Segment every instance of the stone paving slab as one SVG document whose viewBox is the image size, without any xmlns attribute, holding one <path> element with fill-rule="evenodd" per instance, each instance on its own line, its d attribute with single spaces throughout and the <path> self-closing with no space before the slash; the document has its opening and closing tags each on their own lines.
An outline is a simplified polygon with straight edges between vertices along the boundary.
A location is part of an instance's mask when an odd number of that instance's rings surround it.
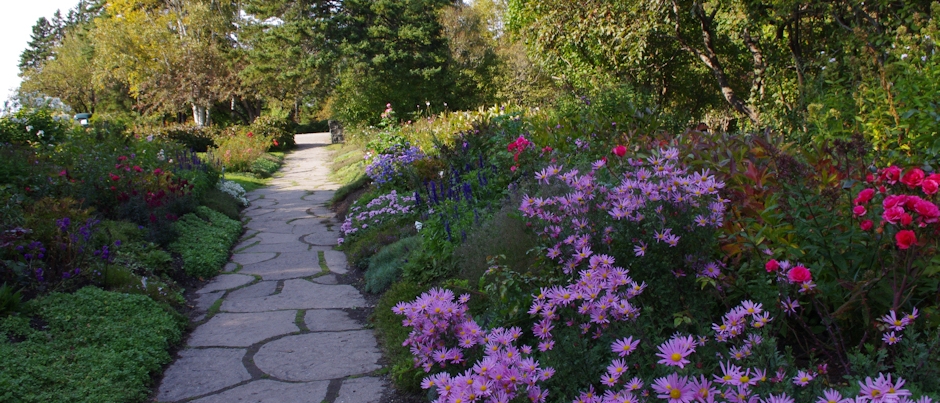
<svg viewBox="0 0 940 403">
<path fill-rule="evenodd" d="M 245 226 L 246 228 L 271 233 L 283 233 L 288 234 L 292 233 L 293 227 L 292 225 L 281 221 L 265 220 L 263 217 L 258 219 L 254 219 L 248 222 Z"/>
<path fill-rule="evenodd" d="M 317 310 L 307 310 L 304 320 L 305 324 L 311 332 L 334 331 L 358 330 L 363 328 L 345 312 L 341 310 L 317 309 Z"/>
<path fill-rule="evenodd" d="M 338 232 L 327 231 L 325 224 L 320 231 L 315 230 L 307 235 L 303 236 L 303 241 L 309 244 L 323 246 L 330 246 L 337 245 L 337 241 L 339 236 Z"/>
<path fill-rule="evenodd" d="M 319 381 L 300 383 L 292 383 L 282 382 L 266 379 L 261 379 L 233 388 L 221 393 L 192 401 L 192 403 L 322 403 L 326 397 L 329 381 Z"/>
<path fill-rule="evenodd" d="M 266 297 L 272 295 L 276 290 L 278 284 L 274 281 L 263 281 L 241 289 L 230 292 L 226 298 L 226 301 L 239 300 L 248 300 Z"/>
<path fill-rule="evenodd" d="M 265 252 L 282 253 L 286 253 L 305 252 L 310 250 L 310 245 L 300 241 L 294 240 L 296 241 L 288 243 L 264 244 L 259 243 L 251 246 L 242 246 L 242 252 L 249 253 L 261 253 Z M 252 239 L 252 242 L 258 242 L 259 240 Z"/>
<path fill-rule="evenodd" d="M 291 234 L 263 233 L 253 239 L 259 240 L 262 245 L 270 244 L 293 243 L 301 241 L 299 236 Z"/>
<path fill-rule="evenodd" d="M 255 277 L 247 275 L 237 274 L 225 274 L 223 275 L 218 275 L 205 286 L 197 291 L 198 294 L 202 294 L 217 291 L 233 289 L 250 283 L 255 280 Z"/>
<path fill-rule="evenodd" d="M 278 255 L 275 253 L 268 252 L 266 253 L 239 253 L 233 254 L 231 260 L 236 263 L 243 265 L 247 265 L 261 262 L 269 260 L 274 258 Z"/>
<path fill-rule="evenodd" d="M 193 347 L 247 347 L 272 337 L 300 331 L 295 323 L 296 313 L 292 311 L 277 311 L 275 312 L 253 313 L 219 313 L 193 331 L 186 345 Z"/>
<path fill-rule="evenodd" d="M 329 251 L 324 251 L 324 259 L 328 268 L 329 268 L 331 272 L 338 274 L 346 274 L 348 271 L 348 261 L 344 253 L 341 251 L 327 250 Z"/>
<path fill-rule="evenodd" d="M 380 355 L 375 338 L 371 330 L 358 330 L 345 332 L 311 333 L 285 337 L 265 344 L 254 357 L 255 365 L 266 373 L 277 379 L 293 381 L 308 381 L 333 379 L 369 373 L 380 368 L 378 362 Z"/>
<path fill-rule="evenodd" d="M 364 307 L 366 304 L 364 299 L 355 288 L 349 285 L 323 285 L 300 279 L 285 280 L 282 291 L 278 294 L 256 298 L 227 298 L 222 302 L 221 310 L 227 312 L 257 312 L 281 310 L 316 309 L 334 309 Z"/>
<path fill-rule="evenodd" d="M 384 387 L 384 383 L 380 378 L 374 377 L 361 377 L 345 380 L 334 403 L 371 403 L 378 402 L 382 395 Z"/>
<path fill-rule="evenodd" d="M 233 349 L 214 348 L 210 349 L 185 349 L 178 352 L 179 358 L 165 371 L 156 400 L 163 402 L 179 400 L 207 394 L 242 382 L 251 379 L 250 375 L 241 363 L 246 351 L 242 349 Z"/>
<path fill-rule="evenodd" d="M 335 274 L 328 274 L 310 279 L 310 281 L 320 284 L 330 285 L 334 285 L 338 284 L 338 280 Z"/>
<path fill-rule="evenodd" d="M 281 254 L 278 258 L 254 264 L 243 264 L 243 269 L 238 273 L 253 274 L 261 275 L 264 280 L 281 280 L 285 279 L 306 277 L 322 272 L 319 263 L 318 253 L 315 251 L 309 251 L 305 250 Z"/>
</svg>

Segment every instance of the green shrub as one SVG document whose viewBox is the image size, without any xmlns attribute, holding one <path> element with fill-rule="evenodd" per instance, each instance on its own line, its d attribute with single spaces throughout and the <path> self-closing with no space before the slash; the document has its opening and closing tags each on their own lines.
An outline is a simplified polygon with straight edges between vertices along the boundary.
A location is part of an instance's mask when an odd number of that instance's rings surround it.
<svg viewBox="0 0 940 403">
<path fill-rule="evenodd" d="M 369 266 L 364 276 L 366 282 L 365 287 L 366 291 L 373 293 L 380 293 L 389 287 L 400 276 L 403 266 L 408 262 L 409 258 L 413 253 L 421 248 L 422 242 L 422 237 L 418 236 L 412 236 L 400 240 L 392 244 L 387 246 L 369 259 Z"/>
<path fill-rule="evenodd" d="M 263 135 L 256 134 L 246 127 L 235 127 L 227 128 L 216 140 L 217 146 L 208 150 L 209 159 L 218 161 L 227 171 L 242 172 L 249 172 L 252 163 L 263 155 L 273 144 L 271 139 Z"/>
<path fill-rule="evenodd" d="M 56 293 L 29 303 L 30 308 L 36 315 L 35 323 L 45 323 L 44 327 L 32 328 L 29 318 L 21 315 L 0 319 L 0 372 L 0 402 L 122 402 L 143 401 L 150 393 L 151 375 L 172 360 L 167 349 L 179 342 L 185 321 L 180 315 L 171 312 L 147 297 L 110 292 L 87 286 L 73 294 Z"/>
<path fill-rule="evenodd" d="M 196 152 L 205 152 L 215 144 L 213 139 L 217 134 L 212 128 L 206 127 L 198 127 L 186 124 L 175 124 L 166 126 L 136 127 L 132 129 L 132 133 L 138 138 L 144 139 L 150 136 L 172 140 Z"/>
<path fill-rule="evenodd" d="M 509 202 L 491 218 L 478 227 L 473 227 L 466 240 L 455 249 L 454 256 L 455 263 L 459 269 L 458 277 L 469 281 L 470 284 L 477 284 L 488 268 L 490 258 L 496 256 L 502 256 L 501 263 L 518 271 L 523 272 L 535 262 L 535 255 L 527 253 L 538 244 L 538 238 L 531 231 L 526 228 L 525 223 L 516 217 L 519 204 L 514 199 Z"/>
<path fill-rule="evenodd" d="M 281 159 L 271 154 L 267 153 L 261 156 L 252 162 L 249 169 L 250 172 L 262 178 L 266 178 L 271 176 L 281 167 Z"/>
<path fill-rule="evenodd" d="M 193 277 L 208 278 L 216 274 L 227 261 L 231 247 L 237 240 L 242 231 L 241 222 L 230 219 L 223 214 L 204 206 L 199 206 L 194 214 L 186 214 L 173 225 L 180 237 L 169 245 L 169 250 L 181 254 L 183 261 L 183 267 L 187 274 Z"/>
<path fill-rule="evenodd" d="M 274 150 L 288 150 L 294 148 L 296 144 L 293 130 L 291 129 L 292 123 L 289 119 L 267 115 L 258 117 L 248 128 L 257 135 L 261 135 L 270 141 L 270 148 Z"/>
<path fill-rule="evenodd" d="M 411 329 L 402 326 L 401 317 L 393 313 L 392 308 L 401 301 L 410 302 L 428 289 L 412 282 L 402 281 L 392 285 L 386 293 L 382 295 L 378 302 L 372 319 L 379 339 L 382 344 L 389 362 L 392 380 L 398 388 L 412 392 L 421 392 L 420 384 L 425 374 L 421 368 L 416 368 L 409 347 L 402 345 Z"/>
<path fill-rule="evenodd" d="M 200 199 L 200 203 L 203 205 L 221 213 L 234 220 L 240 220 L 240 213 L 239 202 L 229 194 L 217 189 L 210 189 L 204 193 Z"/>
<path fill-rule="evenodd" d="M 22 303 L 22 294 L 20 290 L 16 290 L 11 286 L 4 282 L 0 287 L 0 317 L 6 316 L 6 315 L 17 312 L 20 310 Z"/>
</svg>

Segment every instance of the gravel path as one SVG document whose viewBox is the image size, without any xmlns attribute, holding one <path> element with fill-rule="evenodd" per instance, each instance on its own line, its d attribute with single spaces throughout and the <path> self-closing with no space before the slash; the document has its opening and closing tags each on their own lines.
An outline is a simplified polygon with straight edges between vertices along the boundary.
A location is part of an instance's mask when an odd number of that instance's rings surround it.
<svg viewBox="0 0 940 403">
<path fill-rule="evenodd" d="M 358 310 L 368 309 L 367 302 L 353 286 L 339 283 L 337 276 L 348 272 L 345 254 L 335 250 L 339 224 L 326 206 L 338 185 L 328 180 L 329 154 L 324 147 L 330 142 L 329 133 L 296 135 L 298 149 L 287 156 L 280 175 L 268 187 L 249 193 L 250 206 L 242 214 L 249 219 L 246 233 L 224 271 L 197 292 L 196 309 L 205 312 L 195 318 L 197 325 L 172 364 L 165 372 L 155 397 L 158 402 L 223 402 L 362 403 L 379 401 L 386 387 L 382 379 L 375 375 L 381 355 L 373 332 L 354 319 Z"/>
</svg>

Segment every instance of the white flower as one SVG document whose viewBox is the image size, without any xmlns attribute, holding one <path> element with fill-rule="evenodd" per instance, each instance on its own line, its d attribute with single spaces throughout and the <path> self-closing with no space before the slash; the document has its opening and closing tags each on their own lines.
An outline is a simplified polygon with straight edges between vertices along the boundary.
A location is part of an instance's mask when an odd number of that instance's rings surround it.
<svg viewBox="0 0 940 403">
<path fill-rule="evenodd" d="M 829 63 L 833 63 L 837 61 L 836 60 L 835 58 L 830 58 L 829 61 Z"/>
<path fill-rule="evenodd" d="M 908 56 L 909 55 L 905 53 L 903 54 L 902 54 L 900 58 L 902 59 L 900 60 L 905 60 Z"/>
<path fill-rule="evenodd" d="M 155 137 L 151 134 L 146 137 L 146 141 L 148 142 L 152 142 L 154 138 Z"/>
<path fill-rule="evenodd" d="M 37 137 L 41 137 L 40 138 L 44 135 L 44 131 L 43 130 L 39 130 L 38 132 L 37 130 Z"/>
<path fill-rule="evenodd" d="M 33 127 L 31 125 L 27 125 L 26 127 L 26 131 L 29 132 L 31 131 Z"/>
<path fill-rule="evenodd" d="M 418 221 L 415 221 L 415 225 L 416 231 L 420 231 L 422 229 L 423 225 L 424 224 Z"/>
<path fill-rule="evenodd" d="M 924 61 L 926 61 L 927 58 L 925 54 L 924 56 L 921 56 L 921 60 Z"/>
<path fill-rule="evenodd" d="M 231 196 L 239 202 L 243 206 L 248 206 L 249 202 L 245 196 L 245 191 L 243 187 L 237 183 L 230 181 L 220 180 L 217 184 L 217 188 L 221 191 Z"/>
</svg>

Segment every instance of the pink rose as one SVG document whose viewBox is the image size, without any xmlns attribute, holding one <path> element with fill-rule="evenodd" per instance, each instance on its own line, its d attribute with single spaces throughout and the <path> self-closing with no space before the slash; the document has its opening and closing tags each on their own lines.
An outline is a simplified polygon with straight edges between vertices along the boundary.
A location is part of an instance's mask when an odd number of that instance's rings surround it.
<svg viewBox="0 0 940 403">
<path fill-rule="evenodd" d="M 895 236 L 898 248 L 904 250 L 908 249 L 917 242 L 916 236 L 913 230 L 901 230 Z"/>
<path fill-rule="evenodd" d="M 778 261 L 774 259 L 769 260 L 765 265 L 765 269 L 768 273 L 773 272 L 778 270 L 780 266 Z"/>
<path fill-rule="evenodd" d="M 894 184 L 900 179 L 901 171 L 899 167 L 893 165 L 889 167 L 882 170 L 881 177 L 882 179 L 890 184 Z"/>
<path fill-rule="evenodd" d="M 914 188 L 920 186 L 925 177 L 924 171 L 918 168 L 913 168 L 904 174 L 904 175 L 900 180 L 909 187 Z"/>
<path fill-rule="evenodd" d="M 886 221 L 892 224 L 896 224 L 900 221 L 902 216 L 905 212 L 903 208 L 895 206 L 887 209 L 883 212 L 882 218 Z"/>
<path fill-rule="evenodd" d="M 937 222 L 940 217 L 940 209 L 934 203 L 921 199 L 914 204 L 913 209 L 916 212 L 923 218 L 924 222 L 928 223 L 932 223 Z"/>
<path fill-rule="evenodd" d="M 899 205 L 903 206 L 907 200 L 907 195 L 892 195 L 887 197 L 883 201 L 882 206 L 883 204 L 884 209 L 889 209 L 895 207 Z"/>
<path fill-rule="evenodd" d="M 800 265 L 791 269 L 787 274 L 789 280 L 793 283 L 802 283 L 810 281 L 812 278 L 811 272 L 805 267 Z"/>
<path fill-rule="evenodd" d="M 864 231 L 870 231 L 873 226 L 873 221 L 871 220 L 865 220 L 860 223 L 860 228 Z"/>
<path fill-rule="evenodd" d="M 858 205 L 853 208 L 853 214 L 857 217 L 864 216 L 867 212 L 864 206 Z"/>
</svg>

